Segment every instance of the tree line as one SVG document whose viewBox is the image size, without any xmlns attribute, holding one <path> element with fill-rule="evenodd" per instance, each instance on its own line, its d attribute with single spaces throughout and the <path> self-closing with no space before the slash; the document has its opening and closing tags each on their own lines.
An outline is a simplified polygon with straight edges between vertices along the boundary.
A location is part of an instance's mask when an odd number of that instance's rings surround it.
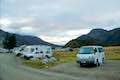
<svg viewBox="0 0 120 80">
<path fill-rule="evenodd" d="M 15 34 L 9 35 L 7 34 L 5 37 L 4 41 L 3 42 L 3 46 L 5 49 L 9 49 L 9 50 L 14 48 L 15 46 L 16 48 L 16 38 Z"/>
</svg>

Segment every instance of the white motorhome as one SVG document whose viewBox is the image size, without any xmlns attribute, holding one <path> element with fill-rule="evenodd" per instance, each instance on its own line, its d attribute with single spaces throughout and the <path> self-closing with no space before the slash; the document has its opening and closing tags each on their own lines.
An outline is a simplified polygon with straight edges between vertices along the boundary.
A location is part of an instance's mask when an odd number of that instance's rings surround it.
<svg viewBox="0 0 120 80">
<path fill-rule="evenodd" d="M 105 58 L 104 53 L 103 47 L 99 46 L 84 46 L 80 48 L 76 56 L 76 60 L 78 64 L 79 63 L 81 67 L 83 64 L 91 64 L 92 63 L 96 65 L 96 66 L 100 66 L 99 65 L 104 63 L 104 56 Z"/>
<path fill-rule="evenodd" d="M 33 46 L 29 46 L 25 47 L 25 48 L 22 54 L 24 55 L 22 56 L 26 59 L 35 58 L 50 57 L 52 56 L 52 48 L 50 46 L 42 45 L 31 45 Z"/>
<path fill-rule="evenodd" d="M 16 56 L 21 56 L 23 51 L 26 46 L 27 45 L 23 45 L 19 47 L 15 47 L 12 51 L 13 51 L 13 54 L 14 52 Z"/>
</svg>

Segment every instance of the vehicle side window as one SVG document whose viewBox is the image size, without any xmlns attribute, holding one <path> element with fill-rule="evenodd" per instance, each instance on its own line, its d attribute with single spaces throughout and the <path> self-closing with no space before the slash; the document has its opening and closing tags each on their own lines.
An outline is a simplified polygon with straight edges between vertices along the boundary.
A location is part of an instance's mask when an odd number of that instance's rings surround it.
<svg viewBox="0 0 120 80">
<path fill-rule="evenodd" d="M 24 51 L 25 52 L 29 51 L 29 49 L 27 48 L 25 48 Z"/>
<path fill-rule="evenodd" d="M 43 51 L 40 51 L 40 53 L 43 53 Z"/>
<path fill-rule="evenodd" d="M 49 52 L 51 51 L 46 51 L 47 54 L 51 53 Z"/>
<path fill-rule="evenodd" d="M 23 49 L 23 48 L 19 50 L 21 51 L 25 50 Z"/>
<path fill-rule="evenodd" d="M 39 54 L 39 52 L 34 53 L 37 54 Z"/>
<path fill-rule="evenodd" d="M 34 52 L 34 48 L 31 48 L 31 52 Z"/>
<path fill-rule="evenodd" d="M 95 47 L 94 52 L 97 52 L 97 48 L 96 49 Z"/>
<path fill-rule="evenodd" d="M 99 48 L 99 52 L 103 52 L 103 49 L 101 48 Z"/>
<path fill-rule="evenodd" d="M 50 48 L 47 49 L 50 50 Z"/>
</svg>

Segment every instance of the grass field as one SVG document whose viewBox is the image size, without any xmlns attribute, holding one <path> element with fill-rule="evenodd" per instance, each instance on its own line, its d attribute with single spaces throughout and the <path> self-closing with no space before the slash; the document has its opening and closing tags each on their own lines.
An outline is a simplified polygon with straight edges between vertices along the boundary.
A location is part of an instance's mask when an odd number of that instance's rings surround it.
<svg viewBox="0 0 120 80">
<path fill-rule="evenodd" d="M 39 60 L 26 60 L 28 61 L 24 60 L 23 59 L 23 64 L 33 67 L 38 68 L 46 68 L 44 67 L 48 68 L 52 66 L 58 65 L 64 63 L 70 62 L 71 61 L 75 61 L 75 57 L 76 57 L 77 50 L 75 50 L 71 52 L 69 51 L 55 51 L 54 50 L 53 55 L 57 60 L 56 62 L 48 63 L 49 64 L 44 64 Z M 110 60 L 120 60 L 120 46 L 117 46 L 113 47 L 106 47 L 104 48 L 105 54 L 105 59 Z"/>
<path fill-rule="evenodd" d="M 120 60 L 120 46 L 115 46 L 117 47 L 112 46 L 114 47 L 106 47 L 104 48 L 105 52 L 105 58 L 111 60 Z"/>
</svg>

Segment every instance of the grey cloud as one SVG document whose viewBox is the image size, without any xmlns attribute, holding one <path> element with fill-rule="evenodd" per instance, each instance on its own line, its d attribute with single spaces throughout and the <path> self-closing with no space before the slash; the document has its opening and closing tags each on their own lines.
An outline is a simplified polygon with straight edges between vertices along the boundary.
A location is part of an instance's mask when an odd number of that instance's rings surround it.
<svg viewBox="0 0 120 80">
<path fill-rule="evenodd" d="M 66 32 L 68 32 L 72 30 L 77 30 L 88 29 L 99 28 L 110 29 L 115 28 L 120 26 L 119 22 L 120 20 L 120 11 L 119 6 L 120 0 L 1 0 L 1 4 L 0 9 L 1 9 L 1 13 L 0 17 L 3 17 L 10 20 L 12 23 L 8 26 L 0 26 L 0 28 L 2 28 L 5 30 L 21 34 L 28 34 L 37 36 L 46 35 L 50 37 L 66 37 L 68 36 L 69 38 L 63 40 L 71 39 L 74 37 L 76 37 L 76 35 L 67 35 Z"/>
</svg>

